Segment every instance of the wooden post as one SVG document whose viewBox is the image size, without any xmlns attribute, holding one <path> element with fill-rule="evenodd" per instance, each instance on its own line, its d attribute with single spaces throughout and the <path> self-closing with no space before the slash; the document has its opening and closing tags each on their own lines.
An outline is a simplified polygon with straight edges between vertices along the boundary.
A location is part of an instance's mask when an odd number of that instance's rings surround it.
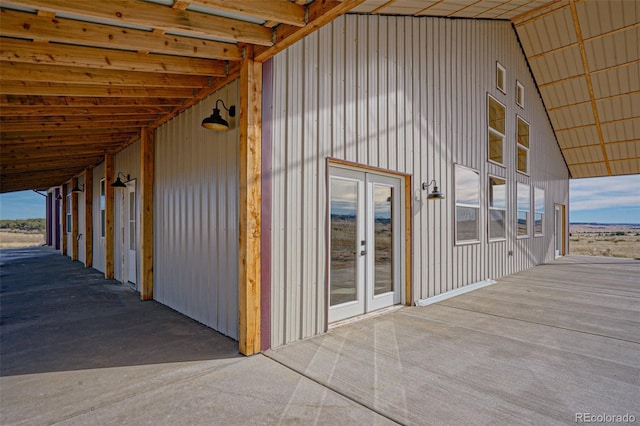
<svg viewBox="0 0 640 426">
<path fill-rule="evenodd" d="M 62 225 L 61 227 L 62 231 L 60 236 L 61 242 L 61 254 L 66 256 L 67 252 L 67 218 L 67 209 L 71 208 L 67 204 L 67 185 L 66 183 L 61 186 L 61 205 L 62 215 L 61 219 Z"/>
<path fill-rule="evenodd" d="M 141 213 L 140 218 L 140 236 L 141 240 L 140 271 L 140 294 L 141 300 L 152 300 L 153 298 L 153 194 L 154 176 L 154 145 L 153 130 L 145 128 L 141 130 L 141 157 L 140 209 Z"/>
<path fill-rule="evenodd" d="M 78 228 L 79 224 L 78 215 L 78 194 L 71 192 L 71 213 L 72 227 L 71 231 L 72 235 L 71 246 L 71 253 L 72 251 L 71 260 L 78 260 Z M 71 185 L 72 189 L 78 187 L 78 179 L 74 177 L 71 181 Z"/>
<path fill-rule="evenodd" d="M 84 186 L 85 208 L 85 267 L 92 267 L 93 263 L 93 169 L 86 169 L 84 173 Z"/>
<path fill-rule="evenodd" d="M 240 172 L 239 195 L 239 349 L 242 354 L 249 355 L 260 352 L 260 265 L 261 221 L 261 108 L 262 64 L 253 60 L 253 49 L 247 45 L 246 58 L 241 62 L 240 83 L 240 125 L 239 166 Z"/>
<path fill-rule="evenodd" d="M 105 279 L 114 279 L 114 188 L 110 186 L 113 182 L 114 174 L 114 158 L 112 154 L 106 154 L 104 163 L 105 183 L 105 214 L 106 218 L 105 235 Z"/>
</svg>

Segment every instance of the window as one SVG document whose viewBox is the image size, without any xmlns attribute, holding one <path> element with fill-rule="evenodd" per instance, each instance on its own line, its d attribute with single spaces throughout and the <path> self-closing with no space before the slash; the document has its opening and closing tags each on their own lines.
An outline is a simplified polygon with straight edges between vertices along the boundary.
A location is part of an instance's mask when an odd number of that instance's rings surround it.
<svg viewBox="0 0 640 426">
<path fill-rule="evenodd" d="M 456 207 L 455 212 L 456 238 L 456 243 L 479 242 L 479 235 L 480 193 L 480 177 L 477 171 L 464 167 L 456 165 L 455 170 L 455 203 Z"/>
<path fill-rule="evenodd" d="M 530 189 L 529 185 L 518 182 L 517 185 L 517 237 L 529 237 L 530 198 Z"/>
<path fill-rule="evenodd" d="M 66 211 L 66 229 L 67 233 L 71 233 L 72 231 L 72 224 L 71 205 L 72 200 L 71 202 L 72 197 L 70 192 L 67 196 Z"/>
<path fill-rule="evenodd" d="M 504 93 L 506 93 L 505 85 L 506 75 L 506 71 L 504 67 L 498 62 L 495 64 L 497 65 L 496 70 L 496 86 L 498 89 Z"/>
<path fill-rule="evenodd" d="M 517 117 L 517 168 L 518 172 L 528 174 L 528 163 L 529 141 L 529 124 L 519 117 Z"/>
<path fill-rule="evenodd" d="M 516 104 L 522 108 L 524 108 L 524 87 L 518 80 L 516 83 Z"/>
<path fill-rule="evenodd" d="M 488 154 L 489 160 L 503 165 L 503 148 L 505 136 L 505 107 L 489 95 L 488 100 Z"/>
<path fill-rule="evenodd" d="M 105 201 L 106 197 L 105 179 L 100 179 L 100 209 L 101 231 L 101 237 L 105 238 L 106 232 L 106 224 Z"/>
<path fill-rule="evenodd" d="M 543 236 L 544 206 L 545 208 L 544 190 L 540 188 L 534 188 L 534 236 Z"/>
<path fill-rule="evenodd" d="M 488 196 L 489 204 L 489 240 L 497 240 L 506 238 L 506 229 L 505 225 L 506 211 L 506 180 L 497 177 L 489 176 L 489 192 Z"/>
</svg>

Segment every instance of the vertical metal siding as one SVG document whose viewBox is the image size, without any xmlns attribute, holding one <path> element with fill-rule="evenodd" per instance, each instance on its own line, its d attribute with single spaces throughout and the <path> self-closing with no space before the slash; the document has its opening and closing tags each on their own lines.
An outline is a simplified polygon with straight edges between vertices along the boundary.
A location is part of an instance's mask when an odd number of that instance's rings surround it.
<svg viewBox="0 0 640 426">
<path fill-rule="evenodd" d="M 200 126 L 202 119 L 210 115 L 216 99 L 222 98 L 227 106 L 240 104 L 238 82 L 233 82 L 156 130 L 154 205 L 154 299 L 196 320 L 233 338 L 238 337 L 238 172 L 238 153 L 239 135 L 236 123 L 240 117 L 230 118 L 231 130 L 224 132 L 216 132 L 204 129 Z M 274 175 L 279 175 L 274 163 Z"/>
<path fill-rule="evenodd" d="M 568 204 L 568 173 L 514 31 L 508 22 L 427 18 L 346 15 L 299 42 L 273 58 L 273 138 L 272 347 L 324 332 L 326 317 L 326 160 L 328 156 L 413 175 L 412 201 L 413 231 L 413 301 L 429 297 L 478 281 L 514 273 L 553 258 L 553 203 Z M 454 245 L 454 164 L 463 165 L 478 170 L 481 178 L 480 244 Z M 516 240 L 516 181 L 545 189 L 544 237 Z M 507 241 L 488 243 L 486 187 L 489 173 L 507 179 Z M 506 105 L 505 168 L 487 162 L 487 93 Z M 516 172 L 516 113 L 531 124 L 529 176 Z M 435 179 L 448 198 L 441 202 L 427 202 L 419 184 Z M 495 87 L 496 60 L 506 68 L 506 96 Z M 525 86 L 525 109 L 515 105 L 516 79 Z"/>
<path fill-rule="evenodd" d="M 100 198 L 100 182 L 104 177 L 104 163 L 102 163 L 93 169 L 93 240 L 93 268 L 103 272 L 105 271 L 105 240 L 101 235 L 101 221 Z"/>
</svg>

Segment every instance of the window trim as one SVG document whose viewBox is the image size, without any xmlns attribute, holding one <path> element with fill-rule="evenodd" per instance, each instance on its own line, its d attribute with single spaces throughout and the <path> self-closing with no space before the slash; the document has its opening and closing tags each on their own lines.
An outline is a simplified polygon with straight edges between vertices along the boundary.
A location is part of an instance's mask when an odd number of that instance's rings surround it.
<svg viewBox="0 0 640 426">
<path fill-rule="evenodd" d="M 506 130 L 506 122 L 507 110 L 506 105 L 501 102 L 493 96 L 487 92 L 487 104 L 486 102 L 487 110 L 487 119 L 486 123 L 487 125 L 487 139 L 486 143 L 487 151 L 487 161 L 493 164 L 497 165 L 506 169 L 505 154 Z M 489 104 L 491 98 L 497 103 L 503 107 L 505 115 L 505 134 L 501 133 L 490 125 L 490 111 Z M 492 133 L 500 137 L 501 137 L 502 141 L 501 145 L 502 155 L 501 155 L 503 162 L 501 163 L 491 159 L 490 148 L 490 133 Z"/>
<path fill-rule="evenodd" d="M 515 102 L 517 106 L 524 109 L 525 96 L 524 89 L 524 85 L 518 80 L 516 80 L 516 91 Z M 520 101 L 518 101 L 518 96 L 520 93 Z"/>
<path fill-rule="evenodd" d="M 517 173 L 527 176 L 530 176 L 530 160 L 531 136 L 531 127 L 530 123 L 519 115 L 516 114 L 516 151 L 515 166 Z M 529 145 L 530 146 L 526 147 L 520 144 L 519 137 L 519 120 L 523 122 L 528 126 L 529 132 Z M 527 157 L 526 172 L 524 172 L 519 169 L 518 161 L 519 149 L 522 147 L 526 151 Z"/>
<path fill-rule="evenodd" d="M 102 178 L 100 181 L 99 203 L 100 217 L 100 236 L 103 240 L 106 236 L 106 179 Z M 102 201 L 103 196 L 105 203 L 103 205 Z M 103 217 L 105 222 L 103 224 Z"/>
<path fill-rule="evenodd" d="M 506 94 L 506 82 L 507 78 L 506 73 L 506 68 L 498 61 L 496 61 L 496 81 L 495 79 L 497 89 L 504 94 Z M 499 82 L 499 76 L 501 71 L 502 73 L 502 87 L 500 87 Z"/>
<path fill-rule="evenodd" d="M 531 214 L 531 185 L 527 183 L 521 182 L 517 182 L 516 185 L 516 235 L 517 239 L 524 239 L 531 238 L 531 228 L 530 224 Z M 528 193 L 529 209 L 528 211 L 520 210 L 518 200 L 518 186 L 523 185 L 528 186 Z M 526 229 L 527 235 L 518 235 L 518 213 L 522 211 L 528 213 L 528 216 L 526 225 Z"/>
<path fill-rule="evenodd" d="M 72 194 L 70 191 L 67 195 L 66 217 L 66 233 L 68 234 L 72 234 L 72 228 L 73 224 L 72 215 Z"/>
<path fill-rule="evenodd" d="M 540 188 L 533 185 L 533 192 L 534 196 L 533 203 L 534 208 L 533 211 L 533 234 L 534 238 L 539 237 L 544 237 L 545 233 L 544 232 L 545 217 L 546 197 L 544 188 Z M 536 203 L 537 199 L 536 192 L 541 191 L 543 195 L 543 199 L 542 210 L 538 211 L 536 208 Z M 536 233 L 535 220 L 537 214 L 541 214 L 542 229 L 542 233 Z"/>
<path fill-rule="evenodd" d="M 492 174 L 488 174 L 487 185 L 486 184 L 487 192 L 487 234 L 488 243 L 506 241 L 507 237 L 507 223 L 508 225 L 507 216 L 508 207 L 507 205 L 508 197 L 508 193 L 507 189 L 508 181 L 505 177 L 499 176 Z M 491 188 L 491 178 L 502 179 L 505 183 L 505 209 L 499 208 L 491 207 L 491 201 L 489 196 L 489 192 Z M 497 210 L 504 211 L 504 216 L 505 236 L 498 238 L 491 238 L 490 226 L 491 226 L 491 210 Z"/>
<path fill-rule="evenodd" d="M 461 246 L 479 244 L 482 242 L 481 224 L 482 220 L 482 185 L 480 171 L 470 167 L 455 163 L 454 166 L 454 189 L 453 191 L 454 195 L 453 199 L 454 207 L 453 211 L 454 213 L 454 224 L 453 228 L 454 234 L 454 246 Z M 478 205 L 464 204 L 459 204 L 457 200 L 457 194 L 455 181 L 456 179 L 456 168 L 463 168 L 472 171 L 478 175 Z M 475 208 L 478 212 L 478 227 L 477 232 L 478 236 L 478 240 L 464 240 L 458 241 L 457 234 L 458 223 L 457 218 L 457 207 Z"/>
</svg>

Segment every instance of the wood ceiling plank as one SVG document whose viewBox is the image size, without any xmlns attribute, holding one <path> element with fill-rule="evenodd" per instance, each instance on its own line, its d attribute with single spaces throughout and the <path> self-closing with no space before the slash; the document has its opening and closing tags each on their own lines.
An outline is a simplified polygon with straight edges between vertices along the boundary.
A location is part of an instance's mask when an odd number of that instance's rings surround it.
<svg viewBox="0 0 640 426">
<path fill-rule="evenodd" d="M 307 8 L 308 12 L 308 24 L 301 28 L 290 25 L 280 25 L 275 28 L 276 35 L 275 42 L 271 47 L 255 46 L 255 61 L 263 62 L 308 35 L 314 32 L 321 27 L 347 12 L 365 0 L 344 0 L 342 1 L 330 0 L 324 1 L 315 1 Z"/>
<path fill-rule="evenodd" d="M 0 86 L 0 93 L 5 95 L 46 96 L 73 96 L 106 97 L 112 96 L 117 97 L 136 97 L 134 98 L 146 97 L 189 98 L 193 96 L 194 90 L 190 88 L 164 88 L 125 86 L 66 84 L 37 82 L 5 81 L 3 80 Z"/>
<path fill-rule="evenodd" d="M 76 146 L 72 147 L 66 146 L 60 146 L 58 147 L 51 147 L 48 149 L 34 150 L 32 149 L 28 151 L 18 149 L 3 151 L 3 162 L 14 164 L 23 161 L 31 161 L 54 160 L 61 158 L 71 159 L 90 156 L 103 155 L 111 150 L 114 147 L 96 147 Z"/>
<path fill-rule="evenodd" d="M 41 17 L 30 13 L 1 9 L 0 18 L 2 22 L 2 34 L 6 36 L 38 40 L 43 39 L 48 41 L 114 49 L 148 52 L 197 58 L 239 61 L 242 57 L 242 50 L 235 44 L 175 35 L 169 35 L 158 32 L 152 32 L 60 18 Z"/>
<path fill-rule="evenodd" d="M 80 168 L 82 171 L 87 165 L 96 163 L 102 161 L 103 155 L 97 155 L 93 156 L 82 156 L 70 158 L 63 158 L 43 160 L 36 161 L 28 160 L 24 162 L 14 160 L 6 164 L 4 160 L 0 160 L 0 173 L 15 173 L 23 171 L 30 171 L 34 172 L 39 171 L 46 171 L 67 168 Z"/>
<path fill-rule="evenodd" d="M 59 96 L 39 96 L 31 95 L 27 96 L 9 95 L 0 95 L 0 107 L 4 108 L 13 106 L 27 108 L 31 108 L 54 107 L 58 108 L 69 107 L 119 107 L 123 106 L 130 107 L 171 107 L 181 105 L 185 100 L 181 98 L 132 98 L 112 97 L 108 98 L 102 97 L 81 97 Z"/>
<path fill-rule="evenodd" d="M 162 5 L 132 0 L 110 0 L 106 2 L 55 0 L 3 0 L 4 4 L 88 17 L 104 20 L 124 25 L 131 25 L 147 27 L 190 34 L 213 37 L 236 42 L 243 42 L 266 46 L 272 46 L 272 30 L 257 24 L 192 11 L 176 9 Z"/>
<path fill-rule="evenodd" d="M 114 122 L 110 121 L 104 122 L 93 122 L 87 121 L 83 122 L 71 123 L 40 122 L 34 123 L 8 123 L 2 122 L 0 125 L 0 131 L 3 133 L 34 131 L 43 131 L 72 130 L 97 129 L 97 128 L 108 129 L 121 127 L 119 128 L 139 128 L 148 126 L 150 123 L 149 119 L 142 121 L 124 121 Z"/>
<path fill-rule="evenodd" d="M 119 126 L 121 127 L 107 128 L 95 128 L 73 129 L 62 129 L 56 130 L 54 134 L 49 130 L 39 130 L 25 131 L 17 133 L 13 132 L 7 133 L 0 132 L 0 139 L 3 143 L 12 140 L 27 138 L 44 138 L 51 137 L 74 136 L 79 136 L 84 135 L 99 138 L 103 135 L 130 133 L 134 133 L 140 130 L 136 127 L 129 127 Z"/>
<path fill-rule="evenodd" d="M 268 0 L 240 1 L 218 0 L 190 0 L 190 4 L 196 4 L 212 8 L 240 14 L 270 21 L 274 21 L 299 27 L 305 26 L 305 19 L 306 7 L 287 0 Z"/>
<path fill-rule="evenodd" d="M 134 71 L 95 69 L 50 65 L 39 65 L 1 61 L 0 68 L 3 81 L 22 81 L 79 84 L 114 85 L 129 86 L 152 87 L 193 88 L 199 88 L 208 85 L 209 77 L 203 76 L 155 73 Z"/>
<path fill-rule="evenodd" d="M 45 45 L 22 40 L 2 38 L 0 45 L 0 60 L 34 64 L 83 67 L 88 68 L 146 72 L 215 76 L 225 76 L 227 68 L 226 63 L 222 61 L 180 57 L 176 56 L 138 53 L 106 49 L 50 43 Z"/>
<path fill-rule="evenodd" d="M 165 114 L 169 112 L 169 108 L 145 106 L 140 107 L 118 106 L 108 107 L 110 106 L 102 107 L 98 106 L 94 107 L 65 107 L 64 109 L 47 107 L 21 106 L 8 106 L 2 107 L 1 116 L 7 118 L 16 116 L 29 117 L 39 117 L 56 115 L 61 114 L 65 114 L 75 116 L 96 116 L 105 115 L 109 116 L 114 114 L 123 115 Z"/>
<path fill-rule="evenodd" d="M 87 123 L 110 122 L 152 121 L 158 119 L 158 114 L 118 115 L 120 114 L 108 115 L 100 115 L 96 116 L 84 115 L 77 116 L 69 114 L 71 115 L 55 115 L 47 116 L 43 121 L 43 117 L 27 117 L 19 116 L 3 117 L 2 121 L 2 125 L 9 124 L 23 124 L 29 126 L 35 124 L 39 124 L 45 121 L 52 123 Z"/>
</svg>

